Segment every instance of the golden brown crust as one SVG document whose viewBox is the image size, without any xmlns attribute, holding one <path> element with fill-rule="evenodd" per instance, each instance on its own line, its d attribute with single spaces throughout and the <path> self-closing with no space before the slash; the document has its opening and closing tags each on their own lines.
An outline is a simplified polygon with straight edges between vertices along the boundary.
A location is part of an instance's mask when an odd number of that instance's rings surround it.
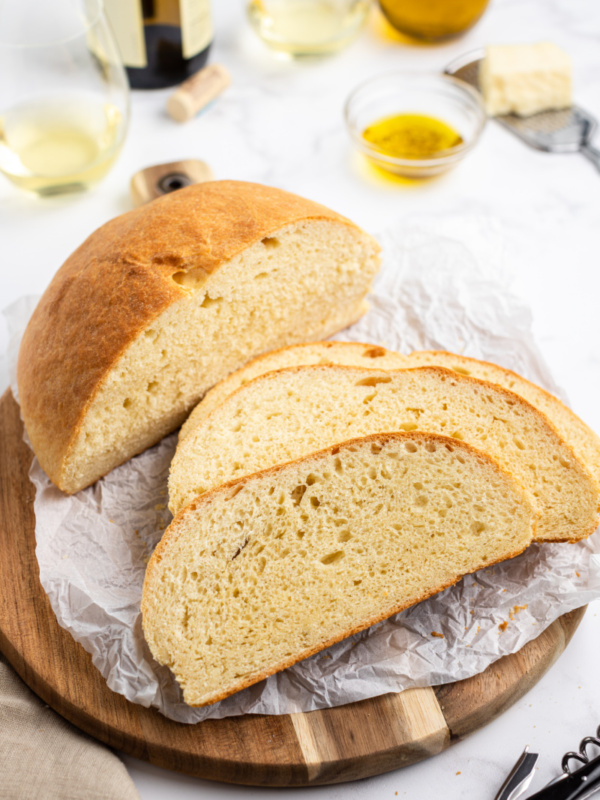
<svg viewBox="0 0 600 800">
<path fill-rule="evenodd" d="M 18 365 L 18 382 L 22 415 L 34 449 L 48 475 L 60 486 L 60 470 L 64 456 L 80 428 L 82 417 L 112 365 L 142 330 L 171 304 L 190 295 L 173 278 L 173 274 L 201 270 L 209 274 L 240 251 L 286 225 L 309 219 L 332 220 L 357 229 L 351 222 L 323 206 L 275 188 L 233 181 L 222 181 L 195 185 L 171 194 L 114 219 L 95 231 L 67 260 L 54 277 L 35 310 L 21 343 Z"/>
<path fill-rule="evenodd" d="M 378 433 L 345 441 L 286 463 L 277 465 L 223 484 L 198 497 L 176 515 L 153 552 L 147 567 L 143 587 L 141 606 L 142 617 L 147 613 L 146 589 L 155 567 L 161 560 L 164 549 L 178 537 L 177 527 L 185 517 L 204 505 L 208 504 L 220 494 L 230 492 L 267 475 L 273 477 L 290 466 L 305 463 L 325 455 L 335 455 L 341 448 L 372 442 L 384 445 L 390 441 L 417 440 L 424 443 L 433 442 L 446 447 L 465 451 L 515 484 L 521 492 L 524 503 L 528 505 L 532 513 L 532 527 L 530 543 L 523 548 L 512 553 L 504 559 L 479 565 L 474 571 L 520 555 L 534 539 L 536 530 L 536 519 L 535 512 L 528 499 L 528 494 L 516 478 L 490 456 L 465 442 L 434 433 L 414 431 Z M 371 619 L 362 622 L 353 628 L 314 647 L 305 650 L 273 666 L 242 679 L 236 685 L 202 705 L 211 705 L 267 677 L 311 656 L 336 643 L 440 592 L 459 581 L 463 576 L 459 576 L 435 589 L 425 593 L 413 602 L 394 606 Z"/>
</svg>

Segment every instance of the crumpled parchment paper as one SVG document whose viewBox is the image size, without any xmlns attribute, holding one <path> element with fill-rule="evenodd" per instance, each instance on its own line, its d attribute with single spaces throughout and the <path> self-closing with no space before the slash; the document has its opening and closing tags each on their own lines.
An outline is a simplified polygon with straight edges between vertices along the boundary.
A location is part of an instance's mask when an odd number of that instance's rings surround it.
<svg viewBox="0 0 600 800">
<path fill-rule="evenodd" d="M 331 707 L 403 689 L 455 681 L 477 674 L 503 655 L 515 652 L 562 614 L 600 597 L 600 532 L 580 544 L 533 545 L 521 556 L 466 577 L 457 585 L 215 705 L 200 709 L 188 708 L 170 671 L 153 661 L 142 635 L 140 601 L 146 563 L 171 518 L 167 507 L 167 476 L 177 437 L 175 433 L 72 498 L 64 495 L 52 485 L 34 458 L 30 475 L 35 487 L 36 536 L 40 578 L 59 621 L 89 653 L 111 689 L 144 706 L 154 706 L 171 719 L 187 723 L 245 713 L 282 714 Z M 379 236 L 384 249 L 384 266 L 374 288 L 370 312 L 338 339 L 371 342 L 409 353 L 413 349 L 445 349 L 492 361 L 517 371 L 565 399 L 551 378 L 532 337 L 530 311 L 510 293 L 502 265 L 502 235 L 495 222 L 487 217 L 455 217 L 440 219 L 413 218 Z M 23 299 L 5 312 L 13 333 L 9 354 L 15 396 L 14 369 L 19 338 L 33 307 L 32 299 Z"/>
</svg>

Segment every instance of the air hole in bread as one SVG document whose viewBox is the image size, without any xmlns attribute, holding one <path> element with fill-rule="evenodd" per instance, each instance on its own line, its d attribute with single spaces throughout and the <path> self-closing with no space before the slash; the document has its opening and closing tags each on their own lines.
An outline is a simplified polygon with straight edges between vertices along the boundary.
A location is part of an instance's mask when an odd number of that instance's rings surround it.
<svg viewBox="0 0 600 800">
<path fill-rule="evenodd" d="M 315 496 L 311 496 L 310 501 L 312 507 L 314 508 L 318 508 L 321 504 L 320 500 L 316 497 Z"/>
<path fill-rule="evenodd" d="M 467 369 L 455 366 L 450 367 L 454 372 L 468 376 L 472 373 Z"/>
<path fill-rule="evenodd" d="M 363 356 L 370 358 L 375 358 L 384 357 L 386 354 L 386 350 L 381 347 L 373 347 L 364 351 Z"/>
<path fill-rule="evenodd" d="M 186 289 L 192 290 L 196 290 L 206 282 L 208 274 L 204 269 L 199 268 L 189 271 L 179 271 L 172 274 L 171 279 L 176 283 Z"/>
<path fill-rule="evenodd" d="M 274 249 L 279 247 L 281 243 L 279 239 L 275 237 L 266 237 L 262 239 L 262 243 L 265 247 L 270 249 Z"/>
<path fill-rule="evenodd" d="M 402 430 L 408 432 L 418 429 L 418 425 L 415 423 L 410 422 L 406 422 L 399 425 L 399 430 Z M 429 452 L 433 452 L 435 451 L 431 451 Z"/>
<path fill-rule="evenodd" d="M 307 486 L 303 484 L 300 484 L 293 489 L 290 496 L 291 496 L 293 504 L 298 507 L 307 489 Z"/>
<path fill-rule="evenodd" d="M 212 298 L 207 294 L 202 302 L 201 306 L 204 308 L 207 308 L 215 306 L 221 303 L 223 299 L 222 297 Z"/>
<path fill-rule="evenodd" d="M 147 384 L 147 391 L 152 393 L 156 391 L 159 385 L 160 384 L 156 381 L 152 381 Z"/>
<path fill-rule="evenodd" d="M 320 560 L 322 564 L 327 566 L 339 562 L 343 558 L 345 554 L 343 550 L 339 550 L 322 557 Z"/>
<path fill-rule="evenodd" d="M 418 449 L 417 445 L 413 442 L 406 442 L 404 446 L 406 451 L 410 453 L 416 453 Z"/>
<path fill-rule="evenodd" d="M 373 376 L 358 381 L 355 385 L 360 386 L 373 387 L 380 383 L 390 383 L 393 379 L 389 376 Z"/>
<path fill-rule="evenodd" d="M 123 407 L 125 408 L 129 408 L 132 404 L 132 400 L 129 398 L 125 398 L 125 399 L 123 402 Z"/>
<path fill-rule="evenodd" d="M 472 523 L 471 528 L 472 532 L 477 535 L 481 534 L 485 529 L 486 527 L 484 523 L 479 521 L 477 521 Z"/>
<path fill-rule="evenodd" d="M 337 539 L 340 543 L 348 542 L 351 538 L 352 540 L 352 535 L 348 529 L 345 529 L 338 534 Z"/>
<path fill-rule="evenodd" d="M 237 486 L 232 488 L 228 499 L 233 499 L 238 493 L 242 491 L 243 487 L 243 485 L 239 485 Z"/>
</svg>

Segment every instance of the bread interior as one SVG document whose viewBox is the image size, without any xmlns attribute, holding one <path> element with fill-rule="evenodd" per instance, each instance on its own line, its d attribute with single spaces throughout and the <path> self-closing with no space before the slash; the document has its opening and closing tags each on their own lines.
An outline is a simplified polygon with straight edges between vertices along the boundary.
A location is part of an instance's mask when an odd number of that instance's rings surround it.
<svg viewBox="0 0 600 800">
<path fill-rule="evenodd" d="M 211 703 L 456 582 L 460 576 L 521 552 L 531 541 L 535 516 L 519 484 L 487 457 L 450 439 L 417 433 L 380 435 L 344 444 L 215 490 L 179 514 L 166 532 L 149 564 L 144 589 L 144 631 L 154 657 L 171 668 L 184 691 L 185 702 L 194 705 Z"/>
<path fill-rule="evenodd" d="M 259 353 L 291 344 L 326 337 L 358 319 L 365 310 L 365 297 L 380 262 L 374 240 L 348 225 L 322 220 L 311 220 L 287 226 L 239 253 L 210 275 L 198 270 L 173 274 L 173 280 L 185 290 L 185 295 L 140 332 L 110 371 L 84 414 L 81 425 L 64 462 L 61 484 L 66 491 L 77 491 L 117 465 L 150 446 L 182 423 L 190 410 L 212 385 Z"/>
</svg>

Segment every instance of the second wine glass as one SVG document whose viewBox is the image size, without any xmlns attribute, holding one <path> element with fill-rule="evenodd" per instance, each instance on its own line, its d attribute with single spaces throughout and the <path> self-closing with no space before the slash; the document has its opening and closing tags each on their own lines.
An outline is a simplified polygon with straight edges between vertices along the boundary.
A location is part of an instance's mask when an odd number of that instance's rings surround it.
<svg viewBox="0 0 600 800">
<path fill-rule="evenodd" d="M 0 9 L 0 171 L 17 186 L 41 194 L 53 194 L 85 188 L 100 180 L 108 171 L 120 152 L 126 134 L 129 112 L 129 89 L 114 38 L 106 22 L 100 0 L 57 0 L 41 3 L 35 0 L 5 0 Z"/>
</svg>

